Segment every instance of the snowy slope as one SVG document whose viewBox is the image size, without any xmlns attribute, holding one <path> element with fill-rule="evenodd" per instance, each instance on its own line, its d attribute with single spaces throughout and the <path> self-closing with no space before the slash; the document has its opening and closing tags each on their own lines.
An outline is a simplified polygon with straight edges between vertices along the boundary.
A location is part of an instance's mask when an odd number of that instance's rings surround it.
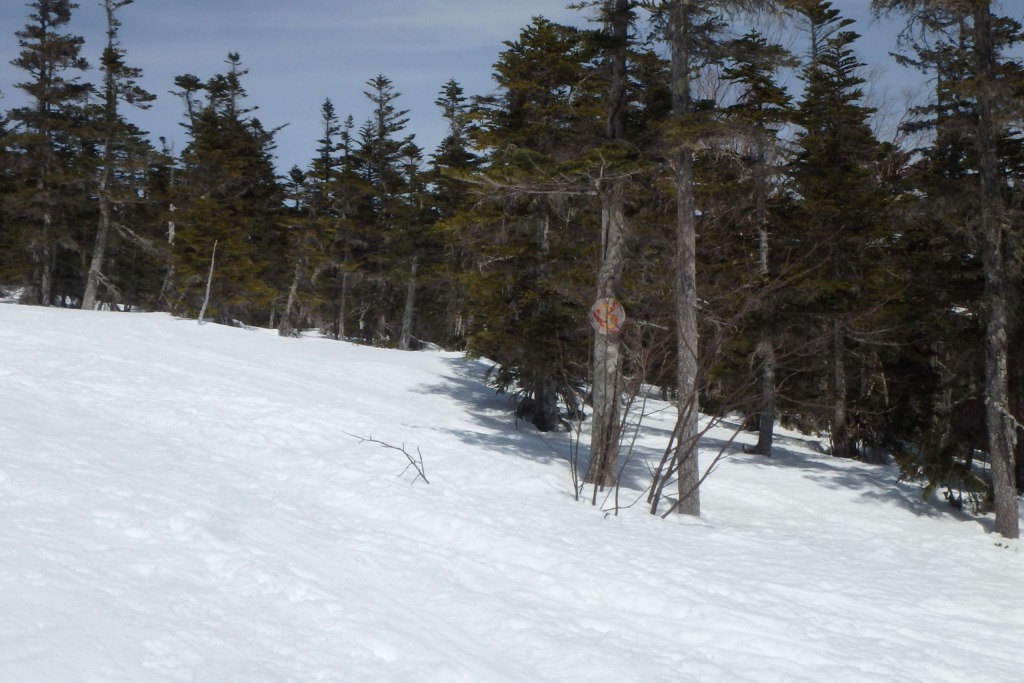
<svg viewBox="0 0 1024 683">
<path fill-rule="evenodd" d="M 0 304 L 0 682 L 219 681 L 400 681 L 1020 681 L 1024 612 L 1024 552 L 990 534 L 990 523 L 920 499 L 916 488 L 895 483 L 892 471 L 818 456 L 791 435 L 775 460 L 737 454 L 725 461 L 703 489 L 703 519 L 650 517 L 639 504 L 615 518 L 571 497 L 567 434 L 542 436 L 509 418 L 507 402 L 480 383 L 485 366 L 453 354 L 391 352 L 313 338 L 280 339 L 271 332 L 233 329 L 151 314 L 88 313 Z M 640 454 L 656 458 L 672 421 L 669 410 L 649 420 Z M 402 454 L 347 434 L 421 450 L 430 484 L 415 481 Z M 640 496 L 644 464 L 638 462 L 623 500 Z M 727 433 L 718 429 L 707 438 L 706 462 Z"/>
</svg>

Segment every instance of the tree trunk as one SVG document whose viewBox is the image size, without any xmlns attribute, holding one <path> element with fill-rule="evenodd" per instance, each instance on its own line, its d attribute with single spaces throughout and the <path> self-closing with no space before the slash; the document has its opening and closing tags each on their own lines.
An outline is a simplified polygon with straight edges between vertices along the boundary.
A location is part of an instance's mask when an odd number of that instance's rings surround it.
<svg viewBox="0 0 1024 683">
<path fill-rule="evenodd" d="M 337 340 L 346 339 L 346 322 L 347 308 L 346 303 L 347 301 L 348 271 L 343 269 L 342 272 L 342 289 L 340 298 L 337 331 Z"/>
<path fill-rule="evenodd" d="M 293 313 L 296 303 L 298 290 L 303 270 L 301 260 L 296 262 L 292 283 L 289 289 L 289 293 L 285 308 L 278 329 L 279 336 L 298 336 L 298 335 L 292 323 L 293 317 Z"/>
<path fill-rule="evenodd" d="M 213 247 L 208 278 L 206 285 L 205 295 L 199 315 L 198 320 L 198 324 L 203 324 L 206 310 L 209 302 L 212 284 L 212 281 L 215 270 L 215 259 L 218 242 L 216 239 Z"/>
<path fill-rule="evenodd" d="M 837 318 L 832 321 L 833 363 L 833 404 L 830 431 L 832 442 L 832 454 L 837 457 L 849 458 L 856 455 L 850 437 L 847 419 L 847 383 L 844 350 L 844 338 L 841 321 Z"/>
<path fill-rule="evenodd" d="M 757 348 L 756 353 L 761 359 L 761 395 L 758 413 L 758 440 L 754 450 L 759 454 L 771 457 L 772 453 L 776 405 L 775 375 L 776 363 L 774 348 L 768 339 L 763 338 Z"/>
<path fill-rule="evenodd" d="M 1003 217 L 996 143 L 996 124 L 994 117 L 995 56 L 990 9 L 988 2 L 978 2 L 973 10 L 975 70 L 978 84 L 978 106 L 979 112 L 977 142 L 979 158 L 980 197 L 983 262 L 985 274 L 985 308 L 986 318 L 985 341 L 985 405 L 988 446 L 994 491 L 995 522 L 994 531 L 1007 538 L 1019 538 L 1019 519 L 1014 460 L 1016 440 L 1016 425 L 1010 413 L 1008 375 L 1008 342 L 1009 336 L 1006 277 L 1003 253 Z"/>
<path fill-rule="evenodd" d="M 680 141 L 674 156 L 677 209 L 675 303 L 675 313 L 677 332 L 677 382 L 680 419 L 677 426 L 674 461 L 678 479 L 678 513 L 700 516 L 698 445 L 698 343 L 696 273 L 696 230 L 693 149 L 689 141 Z M 690 0 L 677 0 L 669 10 L 668 35 L 671 50 L 672 112 L 676 121 L 682 121 L 692 113 L 690 78 L 692 39 L 689 12 Z"/>
<path fill-rule="evenodd" d="M 112 133 L 117 121 L 117 91 L 113 73 L 110 67 L 106 65 L 104 78 L 105 110 L 104 116 L 105 132 L 103 143 L 103 164 L 98 191 L 99 218 L 96 237 L 82 302 L 82 310 L 93 310 L 95 306 L 101 272 L 111 225 L 111 183 L 113 176 L 111 168 L 114 156 L 112 150 Z M 108 50 L 114 50 L 113 40 L 116 27 L 112 13 L 113 9 L 108 1 L 106 8 L 108 20 Z"/>
<path fill-rule="evenodd" d="M 418 265 L 418 257 L 412 257 L 410 277 L 407 287 L 407 293 L 402 320 L 399 347 L 402 350 L 410 350 L 412 341 L 412 329 L 414 317 L 414 313 L 416 286 L 416 277 Z"/>
<path fill-rule="evenodd" d="M 86 285 L 82 301 L 82 310 L 92 310 L 96 307 L 96 303 L 102 266 L 106 253 L 106 247 L 111 225 L 111 202 L 109 186 L 111 174 L 109 170 L 110 154 L 105 153 L 105 164 L 98 192 L 99 218 L 96 239 L 87 276 Z M 110 145 L 109 138 L 104 144 L 108 149 Z"/>
<path fill-rule="evenodd" d="M 532 422 L 538 430 L 543 432 L 554 431 L 558 426 L 557 384 L 553 376 L 546 373 L 536 379 L 534 386 L 534 411 Z"/>
<path fill-rule="evenodd" d="M 755 353 L 761 360 L 760 373 L 761 395 L 758 413 L 758 439 L 754 452 L 771 458 L 776 412 L 776 393 L 775 380 L 776 360 L 772 335 L 772 301 L 761 300 L 760 305 L 762 312 L 760 339 Z M 767 145 L 764 139 L 764 133 L 760 132 L 757 139 L 758 153 L 755 206 L 759 237 L 759 273 L 762 285 L 766 287 L 769 277 L 769 237 L 767 221 Z"/>
<path fill-rule="evenodd" d="M 43 215 L 43 227 L 42 244 L 33 250 L 38 271 L 35 279 L 39 284 L 39 306 L 48 307 L 52 305 L 53 297 L 53 276 L 55 269 L 55 248 L 51 243 L 53 229 L 51 214 L 47 210 Z"/>
<path fill-rule="evenodd" d="M 620 436 L 619 402 L 621 387 L 621 344 L 619 332 L 610 330 L 605 333 L 596 333 L 594 341 L 593 376 L 593 404 L 590 459 L 585 481 L 604 487 L 614 483 Z M 599 270 L 597 299 L 613 297 L 617 292 L 625 259 L 626 227 L 625 223 L 623 182 L 619 179 L 603 180 L 597 186 L 602 205 L 602 262 Z"/>
<path fill-rule="evenodd" d="M 614 484 L 620 437 L 619 399 L 621 390 L 621 343 L 619 332 L 609 330 L 607 334 L 595 333 L 593 357 L 593 410 L 591 426 L 591 448 L 586 481 L 602 488 Z M 620 178 L 600 178 L 596 185 L 602 211 L 601 260 L 597 276 L 597 299 L 616 297 L 620 288 L 621 274 L 625 263 L 627 228 L 625 216 L 624 180 Z M 609 59 L 612 75 L 607 100 L 606 138 L 610 141 L 621 140 L 625 131 L 626 94 L 628 82 L 627 51 L 631 18 L 630 0 L 607 0 L 604 7 L 605 17 L 613 42 Z"/>
</svg>

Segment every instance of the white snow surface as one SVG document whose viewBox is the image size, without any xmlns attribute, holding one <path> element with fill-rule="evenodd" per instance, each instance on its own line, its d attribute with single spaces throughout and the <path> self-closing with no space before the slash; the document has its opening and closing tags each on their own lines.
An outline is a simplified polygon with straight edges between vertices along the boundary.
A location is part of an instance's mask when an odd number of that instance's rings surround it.
<svg viewBox="0 0 1024 683">
<path fill-rule="evenodd" d="M 508 400 L 485 387 L 486 364 L 449 353 L 388 351 L 317 338 L 283 339 L 271 332 L 204 325 L 159 314 L 88 312 L 1 305 L 0 330 L 0 681 L 35 682 L 589 681 L 1020 681 L 1024 675 L 1024 557 L 1020 543 L 991 535 L 991 519 L 956 512 L 940 500 L 922 500 L 917 487 L 899 483 L 893 469 L 831 459 L 796 434 L 780 434 L 776 458 L 731 454 L 704 484 L 702 518 L 651 516 L 641 503 L 614 515 L 572 497 L 569 433 L 541 434 L 510 416 Z M 659 457 L 672 422 L 671 408 L 648 418 L 621 497 L 627 503 L 643 495 L 648 461 Z M 421 451 L 430 484 L 415 480 L 402 454 L 345 433 Z M 723 426 L 708 433 L 701 452 L 705 466 L 732 432 Z"/>
</svg>

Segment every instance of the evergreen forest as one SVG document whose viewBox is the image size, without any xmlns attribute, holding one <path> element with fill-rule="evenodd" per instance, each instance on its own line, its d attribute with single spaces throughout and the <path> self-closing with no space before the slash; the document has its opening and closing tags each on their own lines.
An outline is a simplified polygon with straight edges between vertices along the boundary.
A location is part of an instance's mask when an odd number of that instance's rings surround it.
<svg viewBox="0 0 1024 683">
<path fill-rule="evenodd" d="M 1018 537 L 1018 497 L 1024 487 L 1024 64 L 1018 56 L 1024 26 L 992 0 L 872 0 L 872 10 L 903 27 L 891 50 L 931 88 L 927 101 L 905 106 L 899 124 L 882 131 L 868 101 L 856 26 L 827 0 L 583 0 L 577 26 L 536 17 L 501 46 L 490 93 L 467 93 L 455 79 L 438 85 L 436 106 L 447 133 L 435 150 L 418 146 L 398 84 L 381 73 L 364 82 L 372 116 L 359 122 L 324 98 L 315 155 L 303 167 L 275 168 L 275 129 L 261 122 L 245 88 L 250 76 L 241 54 L 229 52 L 221 74 L 179 76 L 165 86 L 180 100 L 186 142 L 179 151 L 130 122 L 154 100 L 118 35 L 134 0 L 102 0 L 107 30 L 100 63 L 88 64 L 70 0 L 35 0 L 16 34 L 20 53 L 7 56 L 22 78 L 0 89 L 21 91 L 25 104 L 0 112 L 0 285 L 22 304 L 116 311 L 156 311 L 228 325 L 270 327 L 287 337 L 311 330 L 336 339 L 408 350 L 439 347 L 491 360 L 493 387 L 514 397 L 517 416 L 548 432 L 587 417 L 592 445 L 579 486 L 614 487 L 629 442 L 627 406 L 650 389 L 675 401 L 680 415 L 651 489 L 652 511 L 699 515 L 698 415 L 737 415 L 758 437 L 756 453 L 771 458 L 775 425 L 827 434 L 832 456 L 897 465 L 905 478 L 944 492 L 952 505 L 995 513 L 997 533 Z M 660 494 L 672 488 L 676 503 L 658 511 Z M 609 324 L 608 310 L 625 311 L 624 325 Z"/>
</svg>

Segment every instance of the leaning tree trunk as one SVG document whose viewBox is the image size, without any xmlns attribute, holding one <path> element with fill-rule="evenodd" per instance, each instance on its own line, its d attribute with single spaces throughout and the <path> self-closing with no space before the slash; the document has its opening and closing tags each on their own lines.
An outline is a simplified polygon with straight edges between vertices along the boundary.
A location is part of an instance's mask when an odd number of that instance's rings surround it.
<svg viewBox="0 0 1024 683">
<path fill-rule="evenodd" d="M 977 143 L 979 158 L 980 196 L 983 263 L 985 274 L 985 307 L 986 317 L 985 340 L 985 404 L 989 454 L 994 488 L 995 532 L 1007 538 L 1019 538 L 1019 519 L 1014 460 L 1016 425 L 1010 411 L 1008 376 L 1008 341 L 1009 335 L 1006 276 L 1003 252 L 1003 217 L 994 118 L 995 52 L 993 44 L 992 19 L 988 3 L 980 2 L 973 11 L 975 68 L 978 86 L 978 128 Z"/>
<path fill-rule="evenodd" d="M 218 240 L 215 240 L 213 247 L 208 277 L 206 285 L 205 294 L 201 308 L 198 317 L 198 323 L 203 324 L 210 298 L 213 278 L 215 270 L 215 262 Z"/>
<path fill-rule="evenodd" d="M 103 261 L 105 257 L 112 219 L 111 214 L 110 175 L 109 166 L 111 162 L 111 157 L 110 153 L 105 153 L 104 168 L 98 191 L 99 218 L 96 237 L 81 306 L 83 310 L 92 310 L 96 307 L 96 303 Z M 108 149 L 110 145 L 109 138 L 105 144 Z"/>
<path fill-rule="evenodd" d="M 106 104 L 104 120 L 106 131 L 103 141 L 103 165 L 97 194 L 99 210 L 99 221 L 82 303 L 82 310 L 93 310 L 95 307 L 102 267 L 106 252 L 112 220 L 112 190 L 111 186 L 113 178 L 112 167 L 114 156 L 112 149 L 112 132 L 117 120 L 117 96 L 112 72 L 107 67 L 105 79 Z M 112 43 L 108 49 L 113 49 Z"/>
<path fill-rule="evenodd" d="M 298 298 L 298 290 L 302 275 L 303 267 L 301 260 L 297 260 L 294 270 L 292 283 L 290 287 L 285 309 L 278 327 L 278 334 L 281 336 L 292 337 L 299 336 L 292 322 L 294 313 Z"/>
<path fill-rule="evenodd" d="M 116 41 L 117 33 L 120 23 L 114 16 L 116 10 L 128 2 L 107 0 L 103 3 L 106 14 L 108 42 L 103 64 L 104 79 L 104 125 L 102 170 L 97 195 L 99 210 L 99 218 L 95 242 L 82 301 L 82 310 L 91 310 L 95 308 L 103 264 L 112 223 L 112 198 L 114 174 L 112 168 L 115 156 L 113 150 L 114 136 L 118 121 L 118 110 L 119 94 L 117 65 L 108 62 L 105 57 L 117 54 Z"/>
</svg>

